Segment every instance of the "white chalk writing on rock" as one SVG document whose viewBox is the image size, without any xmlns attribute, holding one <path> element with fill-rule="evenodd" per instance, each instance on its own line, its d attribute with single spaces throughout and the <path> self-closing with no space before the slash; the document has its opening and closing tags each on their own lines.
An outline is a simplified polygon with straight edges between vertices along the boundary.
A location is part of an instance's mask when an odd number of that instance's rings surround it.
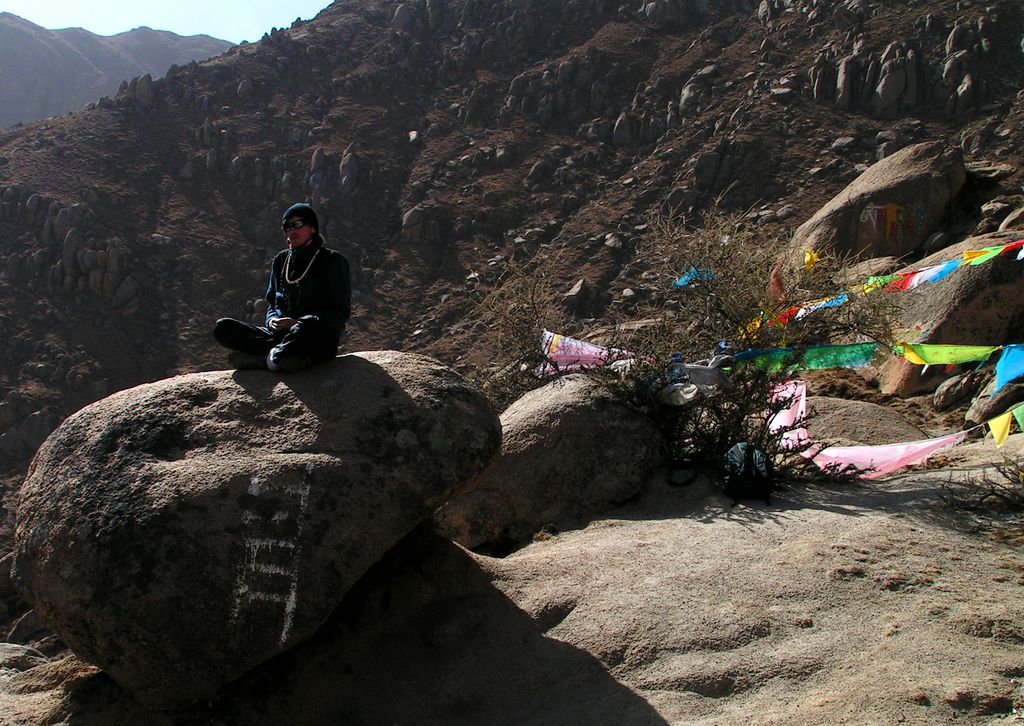
<svg viewBox="0 0 1024 726">
<path fill-rule="evenodd" d="M 280 508 L 268 514 L 251 500 L 242 515 L 243 537 L 243 558 L 239 568 L 234 591 L 235 600 L 231 620 L 237 624 L 247 610 L 254 610 L 269 603 L 280 608 L 281 628 L 278 640 L 282 646 L 286 643 L 292 626 L 298 595 L 298 569 L 300 550 L 299 546 L 309 495 L 314 465 L 310 462 L 306 467 L 300 482 L 276 483 L 265 480 L 258 472 L 252 476 L 247 492 L 252 497 L 260 498 L 273 497 L 279 500 Z"/>
</svg>

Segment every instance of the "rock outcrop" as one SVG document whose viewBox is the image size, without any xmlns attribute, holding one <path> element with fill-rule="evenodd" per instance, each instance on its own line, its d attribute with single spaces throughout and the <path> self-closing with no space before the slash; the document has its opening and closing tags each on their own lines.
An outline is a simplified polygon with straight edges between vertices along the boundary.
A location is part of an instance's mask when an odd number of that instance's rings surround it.
<svg viewBox="0 0 1024 726">
<path fill-rule="evenodd" d="M 520 398 L 501 414 L 503 443 L 501 453 L 475 483 L 474 489 L 448 504 L 440 514 L 441 530 L 464 547 L 500 550 L 523 542 L 548 525 L 559 528 L 633 498 L 643 490 L 655 469 L 664 463 L 664 439 L 652 421 L 609 392 L 599 383 L 581 374 L 573 374 L 559 379 Z"/>
<path fill-rule="evenodd" d="M 928 142 L 908 147 L 873 165 L 797 229 L 792 242 L 795 247 L 866 257 L 902 256 L 916 251 L 937 227 L 963 185 L 967 173 L 959 150 L 949 148 L 940 142 Z"/>
<path fill-rule="evenodd" d="M 918 427 L 908 422 L 903 415 L 887 407 L 865 401 L 847 400 L 824 396 L 810 396 L 808 400 L 809 417 L 807 429 L 811 441 L 826 443 L 830 445 L 878 445 L 901 441 L 910 441 L 927 438 L 927 434 Z"/>
<path fill-rule="evenodd" d="M 1012 382 L 1007 384 L 996 393 L 994 376 L 972 403 L 965 415 L 965 421 L 970 425 L 981 424 L 1015 407 L 1024 400 L 1024 383 L 1018 382 Z"/>
<path fill-rule="evenodd" d="M 919 294 L 911 294 L 901 299 L 899 328 L 907 333 L 908 342 L 943 344 L 961 344 L 994 345 L 1017 341 L 1024 326 L 1024 267 L 1012 253 L 1002 255 L 978 266 L 963 265 L 946 279 L 923 288 Z M 881 365 L 882 392 L 904 396 L 932 390 L 947 376 L 940 370 L 934 374 L 923 374 L 920 366 L 912 365 L 902 358 L 894 357 Z M 947 261 L 962 258 L 963 252 L 1006 243 L 1024 237 L 1024 232 L 1010 230 L 970 238 L 916 262 L 912 269 L 921 269 Z"/>
<path fill-rule="evenodd" d="M 40 448 L 21 491 L 16 533 L 15 582 L 43 619 L 78 655 L 102 668 L 146 706 L 173 707 L 212 693 L 221 685 L 312 635 L 366 570 L 486 464 L 500 444 L 499 421 L 482 395 L 449 369 L 424 356 L 384 351 L 348 355 L 287 379 L 260 372 L 203 372 L 140 386 L 103 399 L 70 417 Z"/>
<path fill-rule="evenodd" d="M 422 526 L 401 541 L 361 579 L 316 635 L 285 656 L 270 661 L 223 688 L 212 702 L 205 701 L 174 715 L 144 710 L 98 670 L 72 656 L 40 665 L 19 653 L 17 664 L 29 668 L 16 673 L 0 647 L 0 666 L 13 669 L 0 674 L 0 723 L 76 723 L 165 725 L 214 722 L 252 726 L 319 726 L 342 723 L 381 724 L 519 724 L 536 723 L 583 724 L 609 722 L 649 725 L 665 723 L 650 703 L 616 678 L 595 654 L 553 638 L 511 598 L 496 587 L 488 558 L 476 556 Z"/>
</svg>

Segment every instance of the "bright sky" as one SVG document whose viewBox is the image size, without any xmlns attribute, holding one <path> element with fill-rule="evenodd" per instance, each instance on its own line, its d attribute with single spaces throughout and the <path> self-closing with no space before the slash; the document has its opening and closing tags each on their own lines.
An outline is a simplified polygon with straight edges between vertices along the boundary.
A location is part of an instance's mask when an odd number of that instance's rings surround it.
<svg viewBox="0 0 1024 726">
<path fill-rule="evenodd" d="M 80 27 L 100 35 L 112 35 L 145 25 L 155 30 L 167 30 L 182 35 L 205 34 L 235 43 L 245 40 L 255 42 L 273 27 L 286 28 L 298 17 L 308 20 L 330 4 L 330 0 L 34 0 L 0 0 L 0 12 L 10 12 L 44 28 L 53 29 Z"/>
</svg>

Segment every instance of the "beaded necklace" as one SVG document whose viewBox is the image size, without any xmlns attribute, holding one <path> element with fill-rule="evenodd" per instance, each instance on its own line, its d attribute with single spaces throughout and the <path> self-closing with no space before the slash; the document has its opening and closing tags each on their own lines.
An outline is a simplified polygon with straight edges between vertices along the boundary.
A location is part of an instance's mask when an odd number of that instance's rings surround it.
<svg viewBox="0 0 1024 726">
<path fill-rule="evenodd" d="M 303 280 L 309 272 L 322 247 L 318 247 L 311 259 L 306 268 L 298 278 L 294 280 L 289 278 L 289 271 L 292 254 L 290 250 L 286 260 L 284 270 L 284 278 L 285 282 L 291 285 L 297 284 Z"/>
</svg>

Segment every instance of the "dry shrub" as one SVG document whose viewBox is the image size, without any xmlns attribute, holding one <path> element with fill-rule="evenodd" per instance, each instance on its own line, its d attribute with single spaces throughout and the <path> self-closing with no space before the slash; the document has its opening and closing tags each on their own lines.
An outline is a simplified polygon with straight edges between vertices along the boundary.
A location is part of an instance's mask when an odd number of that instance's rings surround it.
<svg viewBox="0 0 1024 726">
<path fill-rule="evenodd" d="M 709 360 L 723 342 L 733 351 L 859 342 L 867 339 L 891 345 L 896 296 L 881 291 L 868 295 L 850 293 L 847 304 L 813 313 L 783 325 L 776 321 L 790 307 L 833 296 L 849 287 L 844 277 L 853 260 L 826 258 L 807 269 L 785 239 L 744 222 L 740 216 L 715 209 L 692 221 L 671 215 L 653 219 L 633 263 L 645 278 L 658 280 L 659 293 L 628 309 L 610 307 L 597 326 L 586 328 L 569 316 L 560 301 L 565 282 L 551 277 L 559 266 L 542 257 L 524 263 L 510 260 L 497 286 L 482 303 L 484 315 L 500 333 L 500 360 L 478 380 L 497 405 L 504 406 L 529 389 L 545 383 L 532 372 L 546 362 L 538 345 L 543 328 L 631 352 L 633 365 L 621 380 L 606 367 L 586 372 L 617 387 L 660 421 L 675 458 L 719 464 L 732 444 L 746 440 L 781 461 L 781 469 L 805 470 L 809 464 L 800 456 L 783 456 L 768 424 L 772 416 L 790 404 L 782 399 L 770 404 L 773 390 L 792 376 L 784 371 L 768 371 L 753 365 L 734 366 L 728 373 L 732 385 L 712 397 L 702 397 L 683 407 L 660 405 L 655 394 L 669 382 L 667 364 L 673 359 L 689 363 Z M 712 272 L 684 288 L 673 288 L 673 282 L 690 268 Z"/>
<path fill-rule="evenodd" d="M 539 345 L 543 329 L 564 331 L 576 327 L 558 302 L 560 297 L 555 288 L 562 283 L 555 276 L 556 265 L 544 254 L 529 260 L 519 260 L 511 248 L 504 256 L 503 266 L 493 287 L 478 304 L 477 314 L 487 325 L 491 334 L 491 343 L 496 352 L 492 364 L 470 371 L 469 376 L 500 410 L 529 391 L 546 382 L 534 372 L 547 361 Z"/>
<path fill-rule="evenodd" d="M 830 298 L 848 289 L 847 270 L 855 260 L 825 257 L 807 269 L 801 251 L 791 249 L 787 239 L 746 223 L 740 215 L 711 210 L 689 225 L 685 219 L 671 216 L 657 218 L 640 253 L 666 287 L 690 269 L 711 271 L 685 287 L 674 289 L 664 301 L 636 312 L 651 323 L 634 332 L 627 346 L 638 353 L 640 364 L 633 375 L 637 381 L 663 383 L 665 363 L 674 355 L 687 363 L 707 360 L 723 346 L 736 353 L 746 349 L 801 348 L 814 345 L 875 341 L 885 348 L 892 344 L 897 297 L 882 290 L 868 295 L 847 291 L 848 301 L 842 306 L 820 310 L 784 324 L 776 322 L 789 309 L 811 301 Z M 732 387 L 681 408 L 663 407 L 660 413 L 673 453 L 680 458 L 719 462 L 734 443 L 747 440 L 774 457 L 782 471 L 820 473 L 795 451 L 780 452 L 778 437 L 768 430 L 771 417 L 791 404 L 786 400 L 771 401 L 774 389 L 794 376 L 786 371 L 768 371 L 753 365 L 738 365 L 729 371 Z M 831 470 L 829 477 L 845 477 L 857 472 Z"/>
<path fill-rule="evenodd" d="M 796 347 L 870 339 L 886 344 L 892 343 L 892 323 L 898 310 L 895 296 L 882 292 L 866 295 L 849 292 L 846 304 L 804 316 L 785 325 L 773 324 L 774 320 L 795 306 L 836 296 L 849 286 L 847 270 L 857 260 L 825 256 L 808 270 L 804 266 L 801 251 L 792 249 L 787 238 L 744 221 L 741 215 L 714 210 L 705 213 L 692 225 L 678 216 L 657 217 L 652 223 L 652 231 L 639 251 L 667 287 L 688 269 L 710 270 L 715 279 L 699 281 L 672 292 L 679 312 L 671 318 L 664 315 L 666 305 L 638 312 L 641 316 L 664 319 L 667 324 L 684 320 L 686 340 L 675 340 L 687 360 L 705 358 L 720 340 L 731 341 L 734 349 Z"/>
<path fill-rule="evenodd" d="M 1004 459 L 1003 463 L 994 465 L 995 475 L 986 472 L 977 476 L 969 476 L 962 482 L 945 481 L 941 487 L 939 496 L 948 505 L 955 508 L 976 511 L 1017 512 L 1024 511 L 1024 462 Z"/>
</svg>

